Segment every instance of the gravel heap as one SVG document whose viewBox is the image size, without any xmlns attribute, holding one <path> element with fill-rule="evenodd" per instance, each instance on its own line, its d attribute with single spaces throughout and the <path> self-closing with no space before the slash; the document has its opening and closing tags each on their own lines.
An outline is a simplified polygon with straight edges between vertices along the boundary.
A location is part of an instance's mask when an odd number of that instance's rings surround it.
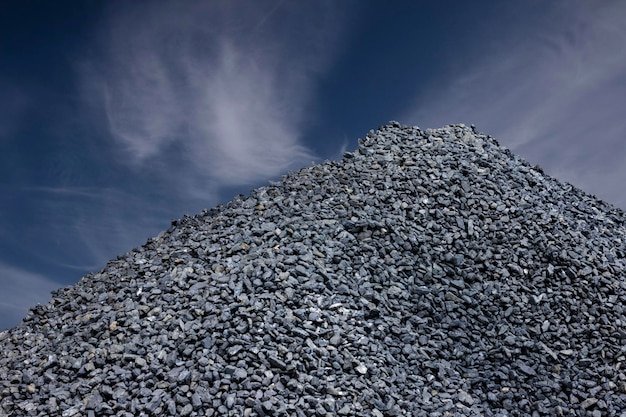
<svg viewBox="0 0 626 417">
<path fill-rule="evenodd" d="M 328 162 L 299 171 L 219 207 L 174 222 L 171 228 L 70 287 L 54 292 L 50 303 L 34 307 L 20 325 L 0 334 L 0 416 L 447 416 L 624 416 L 626 408 L 626 228 L 626 213 L 544 173 L 497 144 L 497 140 L 462 125 L 423 130 L 392 122 L 360 140 L 358 149 L 338 162 Z"/>
</svg>

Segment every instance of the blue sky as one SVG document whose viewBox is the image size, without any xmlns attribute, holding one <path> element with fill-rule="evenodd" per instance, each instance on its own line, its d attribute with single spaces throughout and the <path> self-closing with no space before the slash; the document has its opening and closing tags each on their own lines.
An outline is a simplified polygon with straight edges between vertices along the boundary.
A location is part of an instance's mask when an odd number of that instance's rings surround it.
<svg viewBox="0 0 626 417">
<path fill-rule="evenodd" d="M 293 170 L 329 159 L 339 159 L 343 151 L 355 148 L 357 138 L 390 120 L 425 128 L 454 123 L 473 124 L 552 176 L 571 183 L 619 207 L 626 208 L 626 2 L 617 0 L 491 1 L 209 1 L 200 2 L 102 1 L 57 2 L 5 0 L 0 7 L 0 329 L 15 326 L 33 304 L 47 302 L 53 289 L 70 284 L 169 227 L 171 220 L 215 206 Z"/>
</svg>

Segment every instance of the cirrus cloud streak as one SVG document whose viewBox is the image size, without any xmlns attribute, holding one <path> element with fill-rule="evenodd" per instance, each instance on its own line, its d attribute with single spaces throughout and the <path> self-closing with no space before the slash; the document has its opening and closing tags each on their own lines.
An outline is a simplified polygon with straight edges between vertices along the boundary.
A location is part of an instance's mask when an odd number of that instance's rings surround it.
<svg viewBox="0 0 626 417">
<path fill-rule="evenodd" d="M 104 35 L 103 63 L 83 65 L 85 91 L 96 94 L 105 115 L 106 125 L 112 137 L 122 150 L 120 155 L 126 163 L 143 169 L 158 166 L 160 174 L 184 176 L 188 192 L 193 194 L 199 183 L 206 182 L 226 186 L 258 182 L 316 158 L 302 143 L 301 133 L 308 120 L 306 115 L 316 77 L 323 73 L 331 59 L 341 12 L 330 3 L 294 7 L 287 2 L 261 2 L 252 3 L 220 2 L 207 4 L 187 3 L 154 3 L 143 9 L 122 2 L 112 9 Z"/>
</svg>

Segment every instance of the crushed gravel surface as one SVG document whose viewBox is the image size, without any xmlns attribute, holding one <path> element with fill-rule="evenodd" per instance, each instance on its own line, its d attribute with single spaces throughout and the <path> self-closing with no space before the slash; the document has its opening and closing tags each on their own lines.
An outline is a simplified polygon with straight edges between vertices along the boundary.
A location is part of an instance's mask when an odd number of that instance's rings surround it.
<svg viewBox="0 0 626 417">
<path fill-rule="evenodd" d="M 424 130 L 391 122 L 361 139 L 357 150 L 345 154 L 341 162 L 328 162 L 288 174 L 282 180 L 194 216 L 186 216 L 144 245 L 108 263 L 102 271 L 87 275 L 74 285 L 54 292 L 48 304 L 35 306 L 19 326 L 0 333 L 0 416 L 626 416 L 626 213 L 568 184 L 557 181 L 497 144 L 496 140 L 462 124 Z"/>
</svg>

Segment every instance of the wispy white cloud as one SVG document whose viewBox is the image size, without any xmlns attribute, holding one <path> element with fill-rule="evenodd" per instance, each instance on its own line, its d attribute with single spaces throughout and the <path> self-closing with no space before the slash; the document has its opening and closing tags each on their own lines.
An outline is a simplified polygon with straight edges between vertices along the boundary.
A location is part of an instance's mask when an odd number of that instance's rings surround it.
<svg viewBox="0 0 626 417">
<path fill-rule="evenodd" d="M 127 162 L 137 167 L 149 167 L 156 163 L 169 168 L 162 175 L 185 175 L 189 193 L 193 193 L 200 181 L 223 185 L 238 185 L 277 175 L 289 168 L 311 160 L 310 151 L 302 145 L 301 131 L 309 120 L 306 114 L 312 97 L 315 80 L 327 67 L 336 48 L 341 9 L 331 2 L 301 3 L 259 1 L 255 2 L 224 2 L 184 3 L 155 2 L 141 7 L 125 2 L 112 9 L 104 33 L 105 54 L 102 61 L 83 66 L 84 89 L 92 102 L 94 93 L 100 99 L 109 131 L 117 143 L 122 145 Z"/>
<path fill-rule="evenodd" d="M 58 288 L 60 284 L 44 276 L 37 274 L 18 268 L 0 262 L 0 280 L 2 283 L 2 291 L 0 291 L 0 331 L 13 326 L 26 315 L 28 309 L 38 304 L 44 304 L 51 300 L 51 296 L 50 292 Z"/>
<path fill-rule="evenodd" d="M 623 114 L 626 102 L 626 2 L 611 2 L 556 1 L 545 3 L 531 3 L 515 6 L 525 8 L 514 20 L 520 25 L 502 26 L 499 40 L 478 39 L 467 55 L 459 53 L 456 70 L 447 73 L 434 84 L 431 91 L 417 98 L 414 106 L 406 112 L 404 119 L 412 123 L 431 126 L 456 122 L 475 123 L 479 129 L 498 137 L 502 143 L 544 167 L 548 173 L 579 186 L 626 209 L 626 199 L 622 185 L 626 177 L 626 119 Z M 484 25 L 499 24 L 487 20 Z"/>
</svg>

